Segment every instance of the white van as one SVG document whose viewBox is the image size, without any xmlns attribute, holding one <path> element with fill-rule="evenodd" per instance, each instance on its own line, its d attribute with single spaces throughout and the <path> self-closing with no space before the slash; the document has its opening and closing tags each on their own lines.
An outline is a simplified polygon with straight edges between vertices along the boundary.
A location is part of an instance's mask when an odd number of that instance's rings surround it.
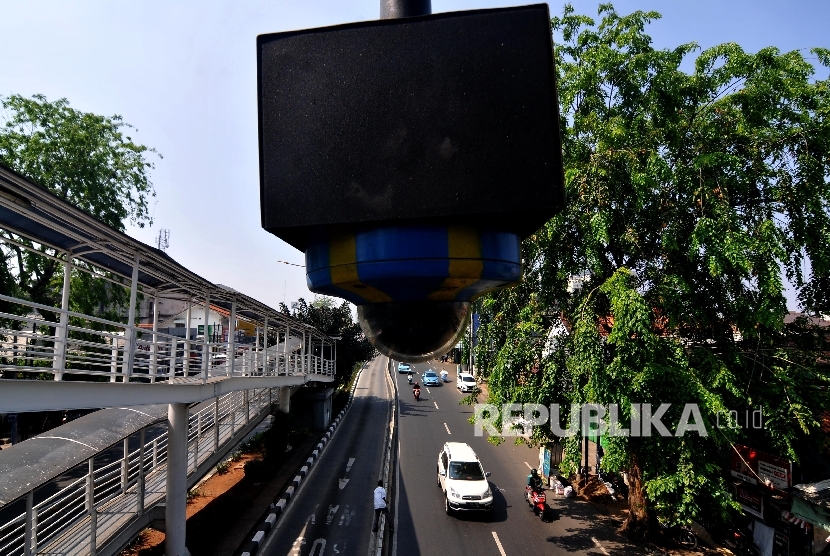
<svg viewBox="0 0 830 556">
<path fill-rule="evenodd" d="M 457 442 L 447 442 L 438 456 L 437 471 L 437 481 L 445 496 L 445 510 L 448 516 L 454 511 L 471 511 L 486 512 L 489 518 L 493 516 L 493 494 L 486 477 L 490 476 L 490 472 L 484 472 L 483 468 L 475 453 L 468 444 Z"/>
</svg>

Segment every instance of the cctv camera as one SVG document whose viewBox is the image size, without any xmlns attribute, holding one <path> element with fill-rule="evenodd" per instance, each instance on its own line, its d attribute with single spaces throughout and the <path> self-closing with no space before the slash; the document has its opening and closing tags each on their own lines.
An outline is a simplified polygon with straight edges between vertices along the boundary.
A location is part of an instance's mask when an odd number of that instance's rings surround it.
<svg viewBox="0 0 830 556">
<path fill-rule="evenodd" d="M 521 279 L 520 241 L 542 226 L 564 203 L 558 107 L 548 8 L 544 5 L 450 13 L 349 24 L 327 28 L 262 35 L 257 38 L 262 227 L 306 253 L 307 280 L 310 291 L 341 297 L 357 305 L 362 330 L 380 352 L 401 361 L 417 362 L 448 351 L 457 341 L 469 319 L 470 303 L 484 293 L 515 284 Z"/>
<path fill-rule="evenodd" d="M 358 306 L 358 318 L 365 335 L 380 352 L 398 361 L 416 362 L 428 360 L 451 349 L 463 333 L 468 318 L 471 301 L 484 293 L 515 284 L 521 277 L 520 240 L 516 233 L 434 224 L 417 224 L 378 228 L 368 227 L 330 229 L 311 240 L 306 251 L 307 283 L 312 291 L 347 299 Z"/>
</svg>

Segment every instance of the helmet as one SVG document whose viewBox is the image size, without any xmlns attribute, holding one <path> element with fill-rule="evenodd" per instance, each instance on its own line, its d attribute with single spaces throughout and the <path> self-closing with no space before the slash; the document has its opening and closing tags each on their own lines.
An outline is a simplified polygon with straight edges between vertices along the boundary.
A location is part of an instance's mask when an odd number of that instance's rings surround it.
<svg viewBox="0 0 830 556">
<path fill-rule="evenodd" d="M 535 468 L 531 469 L 531 475 L 537 475 L 537 470 L 538 469 Z"/>
</svg>

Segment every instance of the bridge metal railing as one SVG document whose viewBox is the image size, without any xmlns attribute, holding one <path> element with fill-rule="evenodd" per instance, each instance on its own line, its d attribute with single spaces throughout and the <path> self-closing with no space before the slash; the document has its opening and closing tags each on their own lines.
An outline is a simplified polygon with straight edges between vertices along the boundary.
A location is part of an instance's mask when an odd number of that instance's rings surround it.
<svg viewBox="0 0 830 556">
<path fill-rule="evenodd" d="M 323 344 L 316 344 L 304 331 L 287 328 L 272 330 L 269 336 L 277 343 L 266 347 L 264 333 L 256 343 L 212 342 L 203 337 L 192 339 L 132 327 L 125 324 L 3 295 L 0 299 L 15 308 L 14 312 L 0 312 L 0 370 L 12 371 L 30 379 L 49 374 L 58 381 L 65 375 L 75 375 L 75 379 L 98 380 L 106 377 L 112 382 L 156 382 L 174 380 L 205 380 L 218 376 L 273 376 L 302 373 L 329 377 L 334 375 L 334 359 L 323 357 Z"/>
<path fill-rule="evenodd" d="M 35 489 L 25 494 L 26 510 L 4 524 L 0 524 L 0 556 L 28 556 L 38 554 L 94 554 L 131 521 L 140 517 L 152 506 L 165 499 L 167 447 L 167 431 L 147 441 L 142 428 L 138 448 L 128 451 L 128 439 L 124 439 L 124 452 L 121 458 L 99 467 L 95 467 L 95 458 L 90 458 L 85 464 L 87 472 L 51 496 L 35 504 Z M 239 434 L 251 421 L 265 417 L 272 402 L 273 389 L 256 389 L 231 392 L 188 416 L 188 476 L 205 474 L 213 464 L 214 455 L 241 439 Z"/>
</svg>

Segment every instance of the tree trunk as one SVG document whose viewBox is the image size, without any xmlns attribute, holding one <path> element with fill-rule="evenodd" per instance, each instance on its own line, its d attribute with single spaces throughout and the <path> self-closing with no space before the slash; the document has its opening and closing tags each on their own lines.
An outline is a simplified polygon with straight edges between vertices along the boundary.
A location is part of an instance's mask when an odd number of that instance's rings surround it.
<svg viewBox="0 0 830 556">
<path fill-rule="evenodd" d="M 628 479 L 629 493 L 628 499 L 629 503 L 629 515 L 623 523 L 620 530 L 624 534 L 633 539 L 639 540 L 643 540 L 648 537 L 650 524 L 648 506 L 644 494 L 640 467 L 636 457 L 633 457 L 628 473 L 629 473 Z"/>
</svg>

